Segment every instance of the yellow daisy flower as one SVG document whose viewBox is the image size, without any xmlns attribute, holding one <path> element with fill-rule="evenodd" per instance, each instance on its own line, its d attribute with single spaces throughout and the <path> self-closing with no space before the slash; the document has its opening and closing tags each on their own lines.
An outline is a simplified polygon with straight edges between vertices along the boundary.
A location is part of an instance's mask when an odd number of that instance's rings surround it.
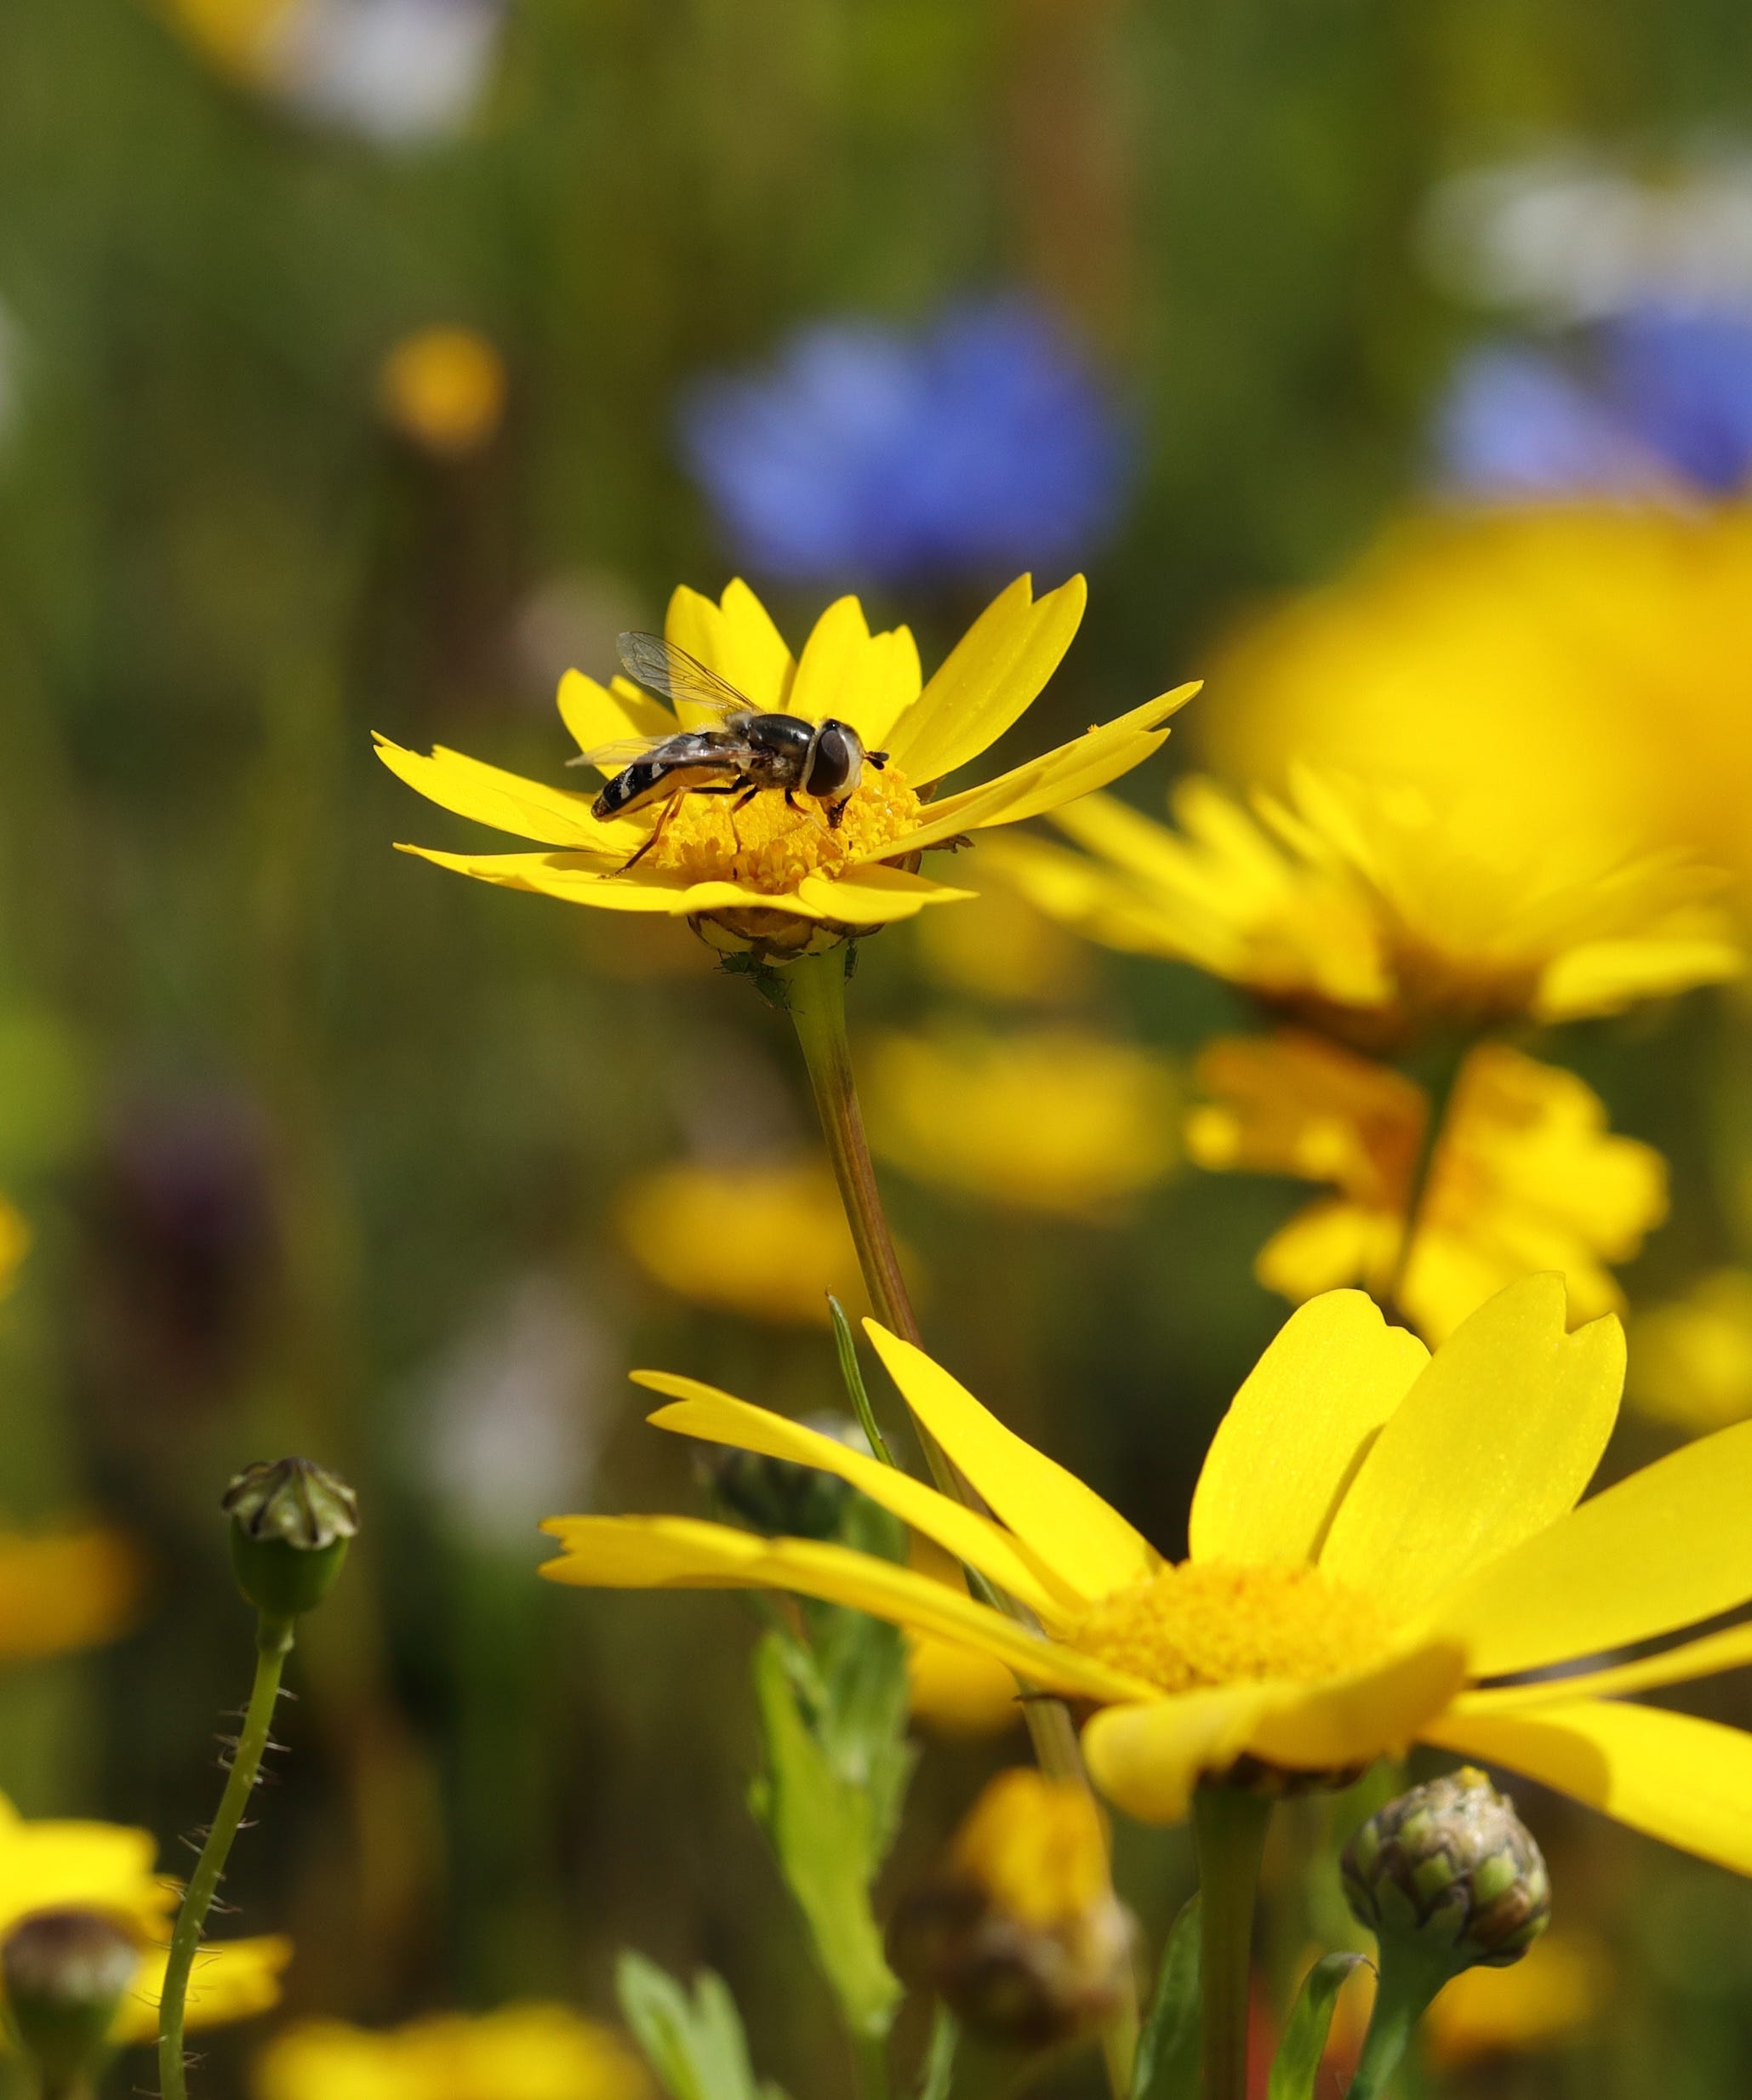
<svg viewBox="0 0 1752 2100">
<path fill-rule="evenodd" d="M 153 2040 L 174 1913 L 180 1899 L 179 1886 L 156 1869 L 157 1843 L 147 1831 L 100 1822 L 25 1819 L 0 1795 L 0 1938 L 33 1912 L 75 1909 L 100 1913 L 139 1940 L 141 1966 L 111 2034 L 117 2044 Z M 281 1937 L 270 1936 L 204 1944 L 198 1953 L 188 1994 L 187 2025 L 191 2028 L 213 2026 L 253 2016 L 277 2002 L 280 1974 L 291 1957 L 291 1943 Z"/>
<path fill-rule="evenodd" d="M 475 329 L 453 325 L 434 325 L 399 340 L 385 357 L 379 375 L 379 403 L 387 421 L 412 442 L 441 457 L 460 457 L 478 449 L 492 438 L 502 419 L 508 387 L 505 362 L 494 345 Z"/>
<path fill-rule="evenodd" d="M 668 1290 L 693 1303 L 780 1325 L 826 1325 L 830 1292 L 852 1310 L 867 1304 L 856 1254 L 836 1184 L 825 1162 L 779 1164 L 680 1162 L 642 1175 L 623 1190 L 616 1208 L 621 1241 L 642 1270 Z"/>
<path fill-rule="evenodd" d="M 1196 1066 L 1196 1084 L 1210 1099 L 1190 1111 L 1184 1133 L 1188 1156 L 1206 1169 L 1282 1174 L 1333 1184 L 1338 1192 L 1303 1209 L 1265 1243 L 1254 1266 L 1258 1281 L 1297 1304 L 1352 1281 L 1395 1304 L 1426 1340 L 1441 1341 L 1504 1284 L 1538 1270 L 1561 1270 L 1579 1318 L 1623 1310 L 1623 1294 L 1604 1263 L 1630 1260 L 1667 1211 L 1665 1163 L 1651 1146 L 1608 1132 L 1603 1104 L 1576 1076 L 1492 1043 L 1472 1051 L 1457 1081 L 1423 1195 L 1411 1257 L 1401 1264 L 1403 1241 L 1430 1104 L 1424 1090 L 1400 1074 L 1312 1036 L 1286 1031 L 1269 1039 L 1220 1039 L 1207 1047 Z"/>
<path fill-rule="evenodd" d="M 826 610 L 796 659 L 747 585 L 733 581 L 718 603 L 683 587 L 671 600 L 665 636 L 763 710 L 844 722 L 889 758 L 882 769 L 867 765 L 836 827 L 807 799 L 793 808 L 776 788 L 753 796 L 683 796 L 652 849 L 629 865 L 653 836 L 650 814 L 602 821 L 591 813 L 592 796 L 518 777 L 443 749 L 423 757 L 379 738 L 379 755 L 408 784 L 445 808 L 538 842 L 545 850 L 490 856 L 402 848 L 479 879 L 607 909 L 686 916 L 719 944 L 751 945 L 779 956 L 814 950 L 967 894 L 914 872 L 920 852 L 1053 809 L 1116 779 L 1160 747 L 1168 718 L 1197 688 L 1188 684 L 987 782 L 927 801 L 933 787 L 984 752 L 1012 727 L 1043 688 L 1076 632 L 1087 596 L 1081 576 L 1036 600 L 1028 577 L 1012 584 L 983 613 L 928 682 L 922 684 L 916 647 L 907 628 L 871 635 L 857 598 L 843 597 Z M 674 715 L 621 676 L 606 688 L 574 671 L 561 682 L 559 710 L 582 751 L 621 739 L 670 736 L 702 719 L 689 703 Z"/>
<path fill-rule="evenodd" d="M 372 2031 L 328 2019 L 294 2024 L 269 2044 L 256 2059 L 251 2087 L 255 2100 L 653 2100 L 653 2088 L 639 2058 L 615 2030 L 556 2004 L 530 2002 L 477 2016 L 451 2015 L 423 2018 L 391 2030 Z"/>
<path fill-rule="evenodd" d="M 144 1575 L 139 1555 L 126 1539 L 113 1531 L 94 1527 L 36 1535 L 0 1533 L 0 1663 L 30 1660 L 94 1646 L 125 1631 L 137 1616 Z"/>
<path fill-rule="evenodd" d="M 1053 813 L 1055 824 L 1087 850 L 1080 856 L 1038 840 L 1007 841 L 992 862 L 1030 901 L 1112 946 L 1190 962 L 1247 988 L 1279 1009 L 1359 1046 L 1388 1051 L 1434 1028 L 1477 1030 L 1521 1015 L 1549 1023 L 1615 1013 L 1636 1001 L 1734 977 L 1745 961 L 1723 915 L 1706 901 L 1717 878 L 1671 856 L 1627 860 L 1595 842 L 1504 821 L 1498 802 L 1438 801 L 1414 786 L 1365 783 L 1296 767 L 1284 797 L 1257 792 L 1250 807 L 1207 779 L 1182 782 L 1173 800 L 1179 829 L 1168 830 L 1108 796 Z"/>
<path fill-rule="evenodd" d="M 1692 1435 L 1716 1429 L 1752 1416 L 1752 1271 L 1724 1268 L 1703 1277 L 1681 1299 L 1637 1312 L 1631 1324 L 1637 1347 L 1626 1397 L 1639 1412 Z"/>
<path fill-rule="evenodd" d="M 1514 1284 L 1473 1315 L 1434 1355 L 1358 1293 L 1330 1293 L 1294 1313 L 1239 1392 L 1215 1435 L 1192 1501 L 1189 1561 L 1172 1565 L 1095 1492 L 1010 1432 L 924 1353 L 869 1322 L 871 1338 L 916 1416 L 984 1499 L 989 1517 L 789 1421 L 682 1377 L 642 1372 L 637 1381 L 674 1399 L 652 1418 L 665 1430 L 790 1458 L 840 1475 L 983 1574 L 1039 1618 L 1039 1634 L 940 1581 L 835 1544 L 765 1537 L 683 1518 L 568 1516 L 548 1521 L 562 1549 L 541 1571 L 558 1582 L 607 1588 L 773 1588 L 823 1598 L 992 1653 L 1030 1684 L 1095 1707 L 1082 1738 L 1092 1777 L 1116 1804 L 1147 1821 L 1177 1821 L 1200 1779 L 1313 1779 L 1351 1772 L 1418 1740 L 1518 1770 L 1671 1843 L 1752 1873 L 1752 1736 L 1621 1697 L 1752 1662 L 1752 1626 L 1687 1640 L 1629 1664 L 1510 1682 L 1690 1629 L 1752 1598 L 1752 1424 L 1702 1439 L 1576 1506 L 1612 1432 L 1624 1368 L 1622 1331 L 1611 1317 L 1567 1333 L 1562 1281 L 1548 1275 Z"/>
<path fill-rule="evenodd" d="M 1177 1088 L 1164 1060 L 1142 1049 L 1084 1030 L 1060 1027 L 1002 1035 L 964 1027 L 921 1036 L 886 1035 L 872 1042 L 864 1058 L 865 1111 L 873 1149 L 918 1179 L 963 1192 L 996 1206 L 1099 1220 L 1159 1181 L 1172 1169 L 1176 1155 Z"/>
</svg>

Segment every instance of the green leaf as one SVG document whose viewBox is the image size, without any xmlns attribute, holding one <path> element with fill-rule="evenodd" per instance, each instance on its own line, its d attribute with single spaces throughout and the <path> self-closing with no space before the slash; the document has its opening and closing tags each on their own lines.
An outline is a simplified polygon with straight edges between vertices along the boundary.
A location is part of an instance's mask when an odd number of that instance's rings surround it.
<svg viewBox="0 0 1752 2100">
<path fill-rule="evenodd" d="M 897 1465 L 876 1421 L 859 1361 L 853 1329 L 839 1299 L 830 1293 L 828 1300 L 840 1367 L 847 1395 L 874 1455 L 892 1469 Z"/>
<path fill-rule="evenodd" d="M 784 2100 L 775 2086 L 757 2083 L 750 2061 L 741 2019 L 728 1988 L 717 1975 L 707 1970 L 696 1976 L 692 1995 L 665 1972 L 635 1951 L 626 1950 L 617 1965 L 616 1989 L 623 2015 L 671 2100 Z"/>
<path fill-rule="evenodd" d="M 917 2094 L 917 2100 L 948 2100 L 951 2091 L 960 2031 L 955 2017 L 940 2001 L 937 2006 Z"/>
<path fill-rule="evenodd" d="M 803 1703 L 793 1645 L 769 1635 L 755 1652 L 754 1681 L 767 1755 L 767 1772 L 751 1793 L 751 1805 L 768 1833 L 788 1884 L 810 1928 L 818 1959 L 854 2034 L 876 2039 L 886 2034 L 901 1990 L 886 1962 L 869 1895 L 898 1802 L 892 1753 L 867 1744 L 838 1704 L 842 1673 L 857 1677 L 864 1664 L 824 1658 L 818 1675 L 828 1691 L 824 1715 L 811 1716 Z"/>
<path fill-rule="evenodd" d="M 1161 1956 L 1155 1992 L 1139 2037 L 1130 2100 L 1197 2100 L 1200 2076 L 1200 1899 L 1196 1894 L 1182 1909 L 1173 1924 Z"/>
<path fill-rule="evenodd" d="M 1313 2100 L 1315 2082 L 1326 2046 L 1338 1993 L 1346 1979 L 1365 1958 L 1356 1953 L 1334 1953 L 1316 1962 L 1305 1977 L 1271 2069 L 1267 2100 Z"/>
</svg>

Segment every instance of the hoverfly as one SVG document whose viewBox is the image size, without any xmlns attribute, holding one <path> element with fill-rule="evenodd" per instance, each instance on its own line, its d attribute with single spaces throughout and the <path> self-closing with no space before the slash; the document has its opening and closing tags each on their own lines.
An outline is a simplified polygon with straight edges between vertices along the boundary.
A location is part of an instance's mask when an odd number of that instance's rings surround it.
<svg viewBox="0 0 1752 2100">
<path fill-rule="evenodd" d="M 614 770 L 593 802 L 592 814 L 601 820 L 629 816 L 659 803 L 663 806 L 651 836 L 623 865 L 630 869 L 655 846 L 682 798 L 690 793 L 738 796 L 737 809 L 766 789 L 781 790 L 792 809 L 799 790 L 825 807 L 828 825 L 836 830 L 866 762 L 879 771 L 887 762 L 887 752 L 866 750 L 856 730 L 833 717 L 813 723 L 796 716 L 762 710 L 743 693 L 682 649 L 653 634 L 631 632 L 618 636 L 617 653 L 632 680 L 678 707 L 683 703 L 711 716 L 711 726 L 686 729 L 661 738 L 631 739 L 593 749 L 568 762 Z"/>
</svg>

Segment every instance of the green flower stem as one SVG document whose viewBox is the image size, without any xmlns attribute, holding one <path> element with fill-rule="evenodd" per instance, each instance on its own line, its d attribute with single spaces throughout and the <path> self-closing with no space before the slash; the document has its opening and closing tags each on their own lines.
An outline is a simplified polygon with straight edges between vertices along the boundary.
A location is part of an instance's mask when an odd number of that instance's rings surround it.
<svg viewBox="0 0 1752 2100">
<path fill-rule="evenodd" d="M 1383 1958 L 1373 2009 L 1357 2069 L 1347 2100 L 1381 2100 L 1391 2077 L 1403 2058 L 1418 2024 L 1439 1992 L 1456 1972 L 1452 1963 L 1424 1965 L 1410 1957 L 1403 1945 L 1395 1944 L 1390 1955 Z"/>
<path fill-rule="evenodd" d="M 1441 1040 L 1411 1076 L 1425 1089 L 1427 1110 L 1407 1190 L 1404 1228 L 1386 1297 L 1387 1310 L 1403 1313 L 1403 1292 L 1418 1235 L 1426 1222 L 1435 1166 L 1445 1139 L 1456 1087 L 1475 1041 L 1472 1037 L 1462 1036 Z"/>
<path fill-rule="evenodd" d="M 852 1065 L 844 1002 L 849 945 L 790 962 L 780 973 L 786 1004 L 803 1054 L 827 1147 L 871 1303 L 883 1324 L 920 1348 L 923 1338 L 903 1277 L 871 1161 Z M 1024 1710 L 1038 1763 L 1049 1775 L 1088 1785 L 1075 1728 L 1064 1702 L 1023 1685 Z M 1110 2081 L 1116 2097 L 1127 2094 L 1139 2023 L 1134 2002 L 1111 2022 L 1103 2038 Z M 984 1503 L 920 1424 L 919 1440 L 939 1491 L 984 1514 Z M 969 1584 L 983 1599 L 1038 1632 L 1034 1616 L 970 1570 Z"/>
<path fill-rule="evenodd" d="M 186 1991 L 202 1933 L 234 1840 L 254 1789 L 271 1733 L 285 1660 L 294 1644 L 294 1621 L 263 1614 L 259 1618 L 256 1637 L 257 1661 L 250 1697 L 217 1815 L 207 1836 L 184 1897 L 173 1935 L 160 2006 L 158 2051 L 162 2100 L 186 2100 L 184 2034 Z"/>
<path fill-rule="evenodd" d="M 1247 2100 L 1253 1922 L 1261 1860 L 1270 1807 L 1269 1798 L 1239 1789 L 1202 1783 L 1194 1792 L 1193 1817 L 1200 1883 L 1202 2100 Z"/>
</svg>

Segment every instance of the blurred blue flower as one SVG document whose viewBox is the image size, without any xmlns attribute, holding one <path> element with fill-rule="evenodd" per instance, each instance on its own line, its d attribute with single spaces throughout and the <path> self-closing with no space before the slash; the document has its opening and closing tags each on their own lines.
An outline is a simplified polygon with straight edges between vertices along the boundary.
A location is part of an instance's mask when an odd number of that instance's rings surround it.
<svg viewBox="0 0 1752 2100">
<path fill-rule="evenodd" d="M 769 374 L 711 377 L 684 398 L 679 419 L 685 463 L 708 497 L 734 553 L 755 570 L 785 580 L 906 582 L 1058 569 L 1085 557 L 1114 527 L 1127 478 L 1132 429 L 1084 357 L 1050 317 L 1020 298 L 954 307 L 925 332 L 910 335 L 865 322 L 816 324 L 796 333 Z"/>
<path fill-rule="evenodd" d="M 1453 492 L 1469 498 L 1508 501 L 1577 496 L 1665 500 L 1733 496 L 1752 482 L 1752 313 L 1744 310 L 1647 305 L 1612 316 L 1585 332 L 1573 361 L 1553 353 L 1497 345 L 1477 350 L 1463 361 L 1436 416 L 1435 441 L 1442 482 Z"/>
</svg>

